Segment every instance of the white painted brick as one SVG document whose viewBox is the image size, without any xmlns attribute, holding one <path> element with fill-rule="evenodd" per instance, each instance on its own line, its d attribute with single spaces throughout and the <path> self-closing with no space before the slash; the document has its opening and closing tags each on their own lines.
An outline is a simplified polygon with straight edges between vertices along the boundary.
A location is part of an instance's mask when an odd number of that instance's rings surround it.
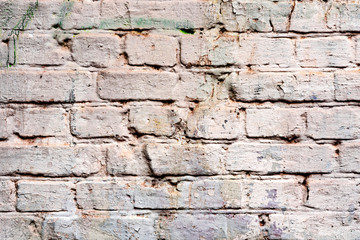
<svg viewBox="0 0 360 240">
<path fill-rule="evenodd" d="M 52 65 L 61 65 L 65 63 L 70 57 L 70 51 L 59 45 L 57 41 L 53 37 L 51 34 L 37 34 L 23 33 L 20 38 L 16 38 L 16 49 L 14 49 L 14 44 L 12 39 L 9 44 L 9 62 L 19 64 L 25 64 Z"/>
<path fill-rule="evenodd" d="M 293 179 L 265 180 L 248 180 L 246 183 L 244 192 L 248 197 L 248 204 L 249 208 L 256 209 L 281 209 L 284 211 L 290 209 L 296 209 L 301 207 L 303 203 L 306 190 L 301 184 L 304 178 L 295 178 Z"/>
<path fill-rule="evenodd" d="M 336 179 L 316 177 L 311 177 L 307 180 L 309 191 L 309 196 L 306 205 L 313 208 L 325 210 L 331 210 L 352 211 L 357 210 L 359 206 L 360 188 L 360 180 L 356 179 Z"/>
<path fill-rule="evenodd" d="M 336 37 L 329 37 L 309 38 L 298 40 L 296 44 L 296 51 L 300 66 L 305 67 L 344 67 L 348 66 L 350 61 L 353 60 L 353 51 L 351 45 L 351 41 L 347 37 L 343 36 L 338 36 Z"/>
<path fill-rule="evenodd" d="M 360 100 L 360 82 L 359 71 L 349 71 L 344 72 L 340 72 L 335 74 L 335 94 L 336 100 L 341 101 L 350 101 L 354 100 L 356 101 Z"/>
<path fill-rule="evenodd" d="M 8 136 L 7 118 L 7 110 L 5 109 L 0 109 L 0 139 L 6 139 Z"/>
<path fill-rule="evenodd" d="M 8 58 L 8 47 L 6 43 L 2 43 L 1 41 L 0 46 L 0 68 L 2 68 L 6 67 Z"/>
<path fill-rule="evenodd" d="M 278 100 L 295 101 L 330 101 L 334 99 L 334 87 L 333 83 L 335 75 L 321 72 L 297 72 L 295 73 L 233 73 L 228 78 L 231 83 L 231 88 L 234 99 L 242 101 L 274 101 Z"/>
<path fill-rule="evenodd" d="M 36 71 L 9 70 L 0 72 L 0 102 L 27 102 L 31 101 L 36 102 L 67 102 L 88 101 L 97 99 L 96 92 L 96 85 L 95 80 L 89 72 L 77 71 Z"/>
<path fill-rule="evenodd" d="M 147 161 L 145 158 L 143 151 L 143 146 L 137 144 L 119 143 L 115 145 L 108 148 L 107 161 L 107 171 L 112 175 L 118 176 L 127 175 L 149 175 L 150 172 Z"/>
<path fill-rule="evenodd" d="M 114 34 L 80 34 L 73 37 L 72 50 L 72 56 L 77 63 L 82 66 L 108 67 L 114 64 L 121 52 L 121 38 Z"/>
<path fill-rule="evenodd" d="M 223 151 L 220 145 L 207 145 L 187 144 L 183 145 L 179 143 L 177 144 L 154 144 L 156 143 L 147 145 L 146 150 L 147 156 L 149 157 L 151 166 L 155 175 L 164 175 L 168 174 L 173 175 L 182 175 L 186 174 L 191 175 L 209 175 L 220 174 L 224 172 L 224 168 L 222 164 L 222 159 Z"/>
<path fill-rule="evenodd" d="M 286 68 L 295 66 L 294 45 L 293 41 L 291 39 L 283 38 L 271 38 L 259 37 L 255 35 L 240 36 L 240 47 L 239 56 L 241 57 L 240 62 L 243 65 L 264 65 L 268 67 L 275 67 Z"/>
<path fill-rule="evenodd" d="M 15 183 L 9 180 L 2 180 L 4 179 L 0 180 L 0 211 L 15 211 L 16 197 L 16 192 Z"/>
<path fill-rule="evenodd" d="M 230 171 L 248 171 L 264 173 L 278 173 L 282 172 L 289 173 L 307 173 L 316 172 L 329 173 L 338 168 L 335 158 L 335 149 L 331 146 L 311 144 L 250 144 L 234 143 L 228 147 L 226 158 L 226 169 Z"/>
<path fill-rule="evenodd" d="M 23 214 L 9 215 L 2 214 L 0 218 L 0 235 L 2 239 L 7 240 L 11 240 L 15 239 L 20 240 L 41 240 L 42 220 L 40 217 L 32 216 L 28 216 Z"/>
<path fill-rule="evenodd" d="M 176 63 L 176 59 L 178 48 L 178 40 L 175 38 L 162 35 L 149 35 L 145 36 L 139 35 L 126 35 L 125 46 L 126 46 L 125 50 L 128 56 L 130 66 L 131 65 L 141 65 L 148 64 L 146 65 L 167 66 L 174 66 Z"/>
<path fill-rule="evenodd" d="M 173 90 L 178 80 L 178 76 L 174 73 L 158 72 L 136 71 L 108 71 L 99 73 L 98 82 L 98 93 L 102 99 L 117 100 L 173 100 L 177 98 Z"/>
<path fill-rule="evenodd" d="M 216 139 L 234 139 L 238 138 L 241 134 L 241 127 L 242 123 L 240 119 L 240 112 L 238 108 L 232 106 L 228 106 L 224 104 L 220 104 L 216 105 L 212 103 L 205 103 L 200 105 L 188 114 L 186 132 L 187 136 L 193 138 Z"/>
<path fill-rule="evenodd" d="M 307 135 L 315 139 L 356 139 L 360 134 L 360 109 L 356 108 L 346 107 L 342 108 L 341 107 L 337 108 L 332 108 L 326 109 L 314 108 L 307 111 L 307 123 L 308 127 L 307 131 Z"/>
<path fill-rule="evenodd" d="M 359 169 L 360 159 L 360 145 L 357 143 L 344 143 L 340 145 L 339 152 L 340 168 L 341 172 L 351 172 L 360 173 L 360 167 Z"/>
<path fill-rule="evenodd" d="M 75 208 L 74 196 L 71 192 L 71 188 L 74 185 L 64 182 L 32 182 L 20 181 L 18 184 L 17 202 L 16 209 L 23 212 L 26 211 L 64 211 L 71 210 Z"/>
<path fill-rule="evenodd" d="M 300 136 L 305 130 L 305 122 L 302 115 L 305 111 L 302 109 L 283 109 L 276 108 L 272 109 L 246 109 L 246 125 L 247 133 L 249 137 L 283 137 L 288 138 Z"/>
<path fill-rule="evenodd" d="M 186 65 L 191 66 L 223 66 L 237 64 L 241 55 L 239 55 L 239 44 L 237 36 L 228 35 L 222 36 L 218 38 L 210 37 L 205 37 L 196 35 L 190 36 L 181 37 L 181 62 Z"/>
<path fill-rule="evenodd" d="M 66 135 L 68 130 L 67 127 L 67 122 L 68 116 L 65 110 L 60 108 L 28 108 L 18 110 L 16 114 L 16 131 L 20 136 L 25 137 L 50 136 L 55 136 L 57 137 Z"/>
<path fill-rule="evenodd" d="M 105 158 L 105 154 L 103 149 L 99 146 L 91 146 L 87 147 L 79 145 L 77 147 L 61 146 L 52 145 L 51 147 L 44 147 L 38 146 L 28 147 L 24 146 L 22 147 L 10 147 L 2 146 L 0 149 L 0 175 L 7 175 L 16 173 L 25 174 L 36 174 L 48 176 L 68 176 L 72 175 L 81 176 L 85 176 L 100 171 L 101 163 Z"/>
<path fill-rule="evenodd" d="M 176 124 L 180 123 L 181 119 L 177 113 L 176 109 L 162 107 L 152 106 L 139 106 L 130 109 L 129 119 L 130 121 L 130 126 L 134 128 L 137 133 L 144 134 L 150 134 L 158 136 L 171 136 L 175 133 L 176 129 Z"/>
<path fill-rule="evenodd" d="M 84 108 L 75 108 L 71 110 L 72 115 L 71 120 L 71 129 L 72 133 L 78 137 L 82 138 L 103 137 L 115 137 L 117 138 L 128 135 L 127 125 L 128 119 L 127 121 L 126 111 L 121 108 L 111 107 L 86 107 Z"/>
<path fill-rule="evenodd" d="M 186 72 L 180 74 L 180 78 L 176 91 L 178 94 L 178 99 L 181 100 L 186 99 L 184 100 L 191 101 L 204 101 L 210 98 L 212 94 L 213 86 L 214 82 L 212 78 L 210 76 L 202 74 L 198 74 Z"/>
<path fill-rule="evenodd" d="M 133 208 L 132 199 L 131 195 L 133 190 L 129 187 L 132 187 L 126 182 L 81 182 L 76 185 L 76 196 L 77 202 L 82 209 L 87 210 L 91 209 L 98 210 L 128 210 Z"/>
</svg>

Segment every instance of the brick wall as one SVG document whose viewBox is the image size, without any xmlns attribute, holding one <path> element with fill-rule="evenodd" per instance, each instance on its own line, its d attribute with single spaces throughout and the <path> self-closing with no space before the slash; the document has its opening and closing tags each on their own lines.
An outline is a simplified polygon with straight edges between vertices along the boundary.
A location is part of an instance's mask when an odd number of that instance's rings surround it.
<svg viewBox="0 0 360 240">
<path fill-rule="evenodd" d="M 175 239 L 360 239 L 360 105 L 360 14 L 360 2 L 347 0 L 173 0 L 82 0 L 26 0 L 20 1 L 0 0 L 0 239 L 27 239 Z"/>
</svg>

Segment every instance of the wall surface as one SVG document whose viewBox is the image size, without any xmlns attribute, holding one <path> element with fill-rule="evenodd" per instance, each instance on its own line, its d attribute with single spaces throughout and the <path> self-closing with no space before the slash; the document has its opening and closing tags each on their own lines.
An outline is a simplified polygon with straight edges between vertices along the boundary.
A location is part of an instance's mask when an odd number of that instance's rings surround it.
<svg viewBox="0 0 360 240">
<path fill-rule="evenodd" d="M 360 239 L 360 2 L 346 0 L 128 0 L 0 0 L 0 239 L 22 240 L 49 239 L 143 239 L 205 240 L 210 239 Z"/>
</svg>

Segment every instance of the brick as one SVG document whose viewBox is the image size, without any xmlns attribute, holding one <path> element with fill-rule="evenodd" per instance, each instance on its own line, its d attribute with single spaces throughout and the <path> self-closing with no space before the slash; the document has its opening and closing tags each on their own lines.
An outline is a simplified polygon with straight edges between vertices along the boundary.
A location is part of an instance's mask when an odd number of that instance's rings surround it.
<svg viewBox="0 0 360 240">
<path fill-rule="evenodd" d="M 16 195 L 15 197 L 16 192 L 15 183 L 9 180 L 5 180 L 1 179 L 0 182 L 0 212 L 5 211 L 15 211 Z"/>
<path fill-rule="evenodd" d="M 0 68 L 6 67 L 7 63 L 8 55 L 8 48 L 7 44 L 1 42 L 0 45 Z"/>
<path fill-rule="evenodd" d="M 75 209 L 74 195 L 71 192 L 72 184 L 64 182 L 32 182 L 20 181 L 18 184 L 17 200 L 17 204 L 16 206 L 17 210 L 24 212 L 33 211 L 67 211 Z"/>
<path fill-rule="evenodd" d="M 82 66 L 89 67 L 87 66 L 102 67 L 108 67 L 114 64 L 121 52 L 121 39 L 117 35 L 111 34 L 80 34 L 73 37 L 72 48 L 72 56 L 77 63 Z"/>
<path fill-rule="evenodd" d="M 41 236 L 42 226 L 42 222 L 41 218 L 33 216 L 27 216 L 23 214 L 7 215 L 3 214 L 0 218 L 0 234 L 2 239 L 7 240 L 11 240 L 15 239 L 20 240 L 38 240 L 42 239 Z"/>
<path fill-rule="evenodd" d="M 112 175 L 118 176 L 127 175 L 149 175 L 150 172 L 148 164 L 143 152 L 143 146 L 137 144 L 119 143 L 115 145 L 108 148 L 107 171 Z"/>
<path fill-rule="evenodd" d="M 334 75 L 325 73 L 317 72 L 310 73 L 306 72 L 299 72 L 295 73 L 234 73 L 229 76 L 231 83 L 231 88 L 234 99 L 239 101 L 276 101 L 280 100 L 291 101 L 330 101 L 334 99 L 334 87 L 333 83 L 334 79 Z"/>
<path fill-rule="evenodd" d="M 247 171 L 265 173 L 329 173 L 338 168 L 335 158 L 335 149 L 331 146 L 311 144 L 295 144 L 290 145 L 286 144 L 250 144 L 236 143 L 229 146 L 226 156 L 226 169 L 230 171 Z M 298 155 L 300 151 L 302 154 Z"/>
<path fill-rule="evenodd" d="M 355 61 L 356 63 L 360 63 L 360 37 L 358 36 L 353 38 L 355 42 Z"/>
<path fill-rule="evenodd" d="M 224 172 L 221 160 L 223 151 L 220 145 L 201 145 L 191 144 L 187 145 L 175 144 L 148 144 L 146 148 L 146 153 L 150 161 L 151 167 L 155 175 L 186 175 L 209 175 L 220 174 Z"/>
<path fill-rule="evenodd" d="M 88 107 L 84 108 L 76 108 L 72 109 L 71 114 L 71 133 L 80 138 L 107 137 L 115 137 L 117 138 L 128 135 L 127 124 L 128 121 L 126 116 L 126 112 L 122 108 L 110 107 Z"/>
<path fill-rule="evenodd" d="M 239 137 L 241 133 L 241 128 L 240 111 L 236 107 L 228 106 L 222 104 L 216 105 L 206 103 L 199 106 L 194 111 L 189 113 L 187 120 L 187 124 L 186 131 L 187 136 L 193 138 L 216 139 L 235 139 Z"/>
<path fill-rule="evenodd" d="M 0 109 L 0 139 L 7 139 L 8 135 L 7 118 L 7 110 L 5 109 Z"/>
<path fill-rule="evenodd" d="M 356 219 L 359 215 L 352 212 L 347 213 L 325 212 L 314 212 L 300 213 L 284 213 L 272 214 L 269 216 L 270 222 L 261 230 L 268 233 L 268 238 L 271 239 L 341 239 L 356 239 L 360 236 L 360 232 L 358 228 Z"/>
<path fill-rule="evenodd" d="M 92 78 L 91 74 L 87 72 L 77 71 L 36 71 L 9 70 L 0 72 L 0 102 L 72 102 L 96 100 L 97 98 L 96 93 L 95 82 Z"/>
<path fill-rule="evenodd" d="M 65 136 L 67 132 L 67 114 L 64 109 L 58 108 L 46 108 L 42 109 L 34 108 L 28 108 L 26 109 L 22 109 L 17 111 L 16 116 L 16 131 L 20 136 L 25 137 L 33 137 L 42 136 L 46 137 L 57 136 Z"/>
<path fill-rule="evenodd" d="M 310 38 L 298 40 L 296 44 L 296 50 L 298 59 L 301 67 L 346 67 L 353 58 L 352 53 L 351 41 L 347 37 L 341 36 L 335 37 L 328 37 Z"/>
<path fill-rule="evenodd" d="M 101 6 L 101 19 L 99 28 L 106 29 L 169 29 L 173 30 L 178 29 L 208 28 L 214 26 L 219 17 L 219 4 L 209 1 L 185 0 L 187 1 L 141 1 L 137 2 L 115 1 L 110 1 L 104 2 Z"/>
<path fill-rule="evenodd" d="M 344 108 L 337 108 L 323 109 L 315 108 L 307 111 L 307 125 L 308 123 L 307 135 L 315 139 L 356 139 L 360 134 L 360 111 L 356 108 L 346 107 Z"/>
<path fill-rule="evenodd" d="M 176 129 L 176 124 L 180 123 L 181 119 L 178 114 L 176 110 L 169 108 L 160 107 L 152 106 L 139 106 L 130 109 L 129 119 L 130 121 L 130 126 L 135 129 L 136 132 L 142 134 L 150 134 L 158 136 L 171 136 L 175 133 Z"/>
<path fill-rule="evenodd" d="M 173 91 L 179 77 L 173 73 L 148 72 L 146 71 L 107 71 L 99 73 L 98 82 L 98 93 L 101 99 L 116 100 L 172 100 L 176 99 L 175 94 Z"/>
<path fill-rule="evenodd" d="M 360 145 L 357 143 L 343 143 L 342 145 L 341 143 L 339 150 L 340 170 L 342 172 L 349 172 L 360 173 L 359 165 L 360 163 Z"/>
<path fill-rule="evenodd" d="M 281 109 L 276 108 L 272 109 L 246 109 L 246 123 L 247 135 L 250 137 L 279 137 L 288 138 L 297 137 L 301 135 L 305 130 L 305 122 L 303 118 L 304 109 Z"/>
<path fill-rule="evenodd" d="M 193 101 L 204 101 L 210 98 L 212 93 L 214 82 L 210 75 L 198 74 L 186 72 L 187 73 L 181 73 L 180 75 L 179 84 L 178 82 L 176 93 L 177 91 L 179 98 L 177 99 L 181 100 L 186 99 L 184 100 Z"/>
<path fill-rule="evenodd" d="M 77 202 L 80 208 L 86 210 L 90 209 L 99 210 L 126 210 L 133 209 L 132 196 L 133 191 L 130 184 L 126 182 L 88 182 L 84 181 L 86 182 L 81 182 L 76 185 L 76 196 Z"/>
<path fill-rule="evenodd" d="M 296 2 L 295 5 L 294 10 L 291 16 L 290 29 L 291 31 L 302 32 L 328 32 L 335 31 L 328 26 L 328 19 L 326 19 L 330 17 L 329 11 L 332 7 L 332 3 L 320 1 L 312 2 L 314 1 L 305 1 L 301 2 Z"/>
<path fill-rule="evenodd" d="M 132 65 L 142 65 L 169 66 L 174 66 L 176 63 L 176 59 L 178 48 L 178 40 L 175 38 L 162 35 L 150 35 L 146 36 L 138 35 L 127 35 L 125 42 L 125 50 L 128 56 L 129 64 Z"/>
<path fill-rule="evenodd" d="M 294 45 L 293 41 L 291 39 L 281 38 L 270 38 L 258 37 L 255 35 L 251 35 L 247 36 L 240 36 L 240 47 L 239 56 L 241 56 L 240 64 L 244 65 L 264 65 L 268 67 L 274 67 L 287 68 L 295 66 Z"/>
<path fill-rule="evenodd" d="M 84 217 L 74 215 L 66 216 L 49 216 L 45 219 L 44 224 L 43 238 L 46 239 L 133 239 L 144 239 L 153 240 L 157 239 L 155 231 L 154 222 L 155 220 L 153 215 L 144 214 L 139 216 L 130 214 L 123 216 L 117 213 L 109 215 L 102 213 L 98 214 L 84 215 Z"/>
<path fill-rule="evenodd" d="M 335 96 L 336 100 L 341 101 L 352 101 L 352 100 L 356 101 L 360 100 L 360 78 L 358 77 L 359 73 L 358 71 L 351 71 L 347 72 L 340 72 L 335 74 Z"/>
<path fill-rule="evenodd" d="M 347 2 L 346 4 L 340 3 L 342 2 L 335 4 L 335 6 L 336 12 L 338 16 L 335 18 L 338 22 L 341 31 L 360 31 L 360 27 L 355 23 L 360 20 L 360 17 L 358 13 L 360 9 L 359 7 L 359 3 L 355 1 L 353 2 Z"/>
<path fill-rule="evenodd" d="M 306 202 L 306 206 L 318 209 L 327 210 L 333 210 L 352 211 L 357 210 L 359 205 L 358 203 L 360 195 L 360 183 L 359 179 L 335 179 L 316 177 L 310 177 L 307 181 L 309 191 L 308 195 L 308 199 Z"/>
<path fill-rule="evenodd" d="M 70 53 L 68 49 L 61 47 L 51 34 L 32 34 L 24 33 L 15 41 L 16 49 L 14 49 L 14 45 L 13 40 L 10 41 L 9 46 L 9 62 L 13 64 L 25 64 L 34 65 L 32 64 L 41 65 L 55 65 L 55 66 L 64 64 L 70 57 Z"/>
<path fill-rule="evenodd" d="M 301 207 L 303 203 L 303 199 L 306 192 L 305 188 L 301 184 L 304 178 L 295 178 L 293 179 L 265 180 L 249 180 L 244 184 L 246 189 L 244 193 L 248 196 L 248 204 L 249 208 L 254 209 L 281 209 L 284 211 L 290 209 L 297 209 Z"/>
<path fill-rule="evenodd" d="M 291 13 L 292 7 L 292 3 L 290 0 L 272 1 L 268 1 L 258 0 L 254 1 L 246 0 L 236 0 L 234 1 L 230 1 L 222 5 L 223 7 L 221 13 L 226 28 L 230 31 L 236 31 L 245 32 L 247 31 L 264 32 L 278 31 L 283 32 L 287 30 L 289 20 L 289 16 Z"/>
<path fill-rule="evenodd" d="M 259 238 L 260 234 L 259 220 L 257 216 L 244 214 L 231 214 L 227 215 L 223 214 L 204 214 L 200 213 L 188 214 L 182 214 L 173 214 L 169 216 L 164 216 L 160 219 L 159 223 L 161 231 L 160 234 L 160 238 L 165 239 L 177 239 L 181 240 L 188 239 L 254 239 Z"/>
<path fill-rule="evenodd" d="M 236 64 L 239 62 L 239 46 L 238 37 L 230 35 L 228 36 L 222 36 L 218 38 L 210 37 L 205 37 L 194 35 L 192 36 L 185 36 L 181 38 L 181 62 L 188 66 L 224 66 Z"/>
<path fill-rule="evenodd" d="M 49 176 L 68 176 L 72 175 L 79 176 L 86 176 L 90 174 L 96 173 L 100 170 L 101 164 L 99 163 L 105 159 L 105 155 L 102 148 L 98 146 L 87 147 L 79 145 L 77 147 L 61 146 L 52 145 L 51 147 L 44 147 L 38 146 L 28 147 L 25 146 L 21 147 L 9 147 L 3 146 L 0 150 L 0 175 L 7 175 L 16 173 L 25 174 L 29 174 Z"/>
</svg>

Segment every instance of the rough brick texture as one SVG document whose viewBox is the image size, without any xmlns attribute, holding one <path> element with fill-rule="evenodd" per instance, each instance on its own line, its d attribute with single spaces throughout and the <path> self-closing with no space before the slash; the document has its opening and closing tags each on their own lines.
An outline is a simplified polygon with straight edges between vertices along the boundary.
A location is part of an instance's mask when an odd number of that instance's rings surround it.
<svg viewBox="0 0 360 240">
<path fill-rule="evenodd" d="M 8 240 L 93 239 L 149 240 L 332 239 L 360 239 L 359 205 L 360 193 L 360 0 L 133 0 L 24 0 L 20 1 L 0 0 L 0 239 Z"/>
</svg>

